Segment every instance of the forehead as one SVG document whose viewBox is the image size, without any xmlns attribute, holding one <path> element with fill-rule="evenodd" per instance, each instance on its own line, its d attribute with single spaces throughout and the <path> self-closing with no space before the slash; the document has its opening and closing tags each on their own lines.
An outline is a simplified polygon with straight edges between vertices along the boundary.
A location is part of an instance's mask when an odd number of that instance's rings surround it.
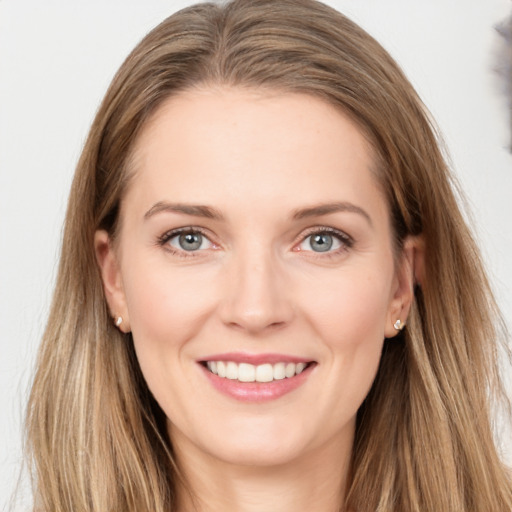
<svg viewBox="0 0 512 512">
<path fill-rule="evenodd" d="M 364 191 L 379 194 L 375 171 L 375 154 L 363 131 L 349 118 L 330 104 L 310 95 L 275 91 L 221 87 L 188 90 L 170 98 L 158 109 L 143 129 L 136 142 L 132 159 L 133 180 L 127 194 L 147 202 L 159 195 L 171 194 L 173 201 L 193 201 L 197 204 L 228 199 L 245 201 L 248 197 L 266 204 L 275 201 L 293 208 L 295 202 L 339 201 L 350 195 L 356 200 Z"/>
</svg>

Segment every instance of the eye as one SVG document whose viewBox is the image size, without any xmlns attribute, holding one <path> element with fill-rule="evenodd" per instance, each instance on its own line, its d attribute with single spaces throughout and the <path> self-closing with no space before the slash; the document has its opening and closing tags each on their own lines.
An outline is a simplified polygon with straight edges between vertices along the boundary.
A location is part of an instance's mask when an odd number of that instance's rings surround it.
<svg viewBox="0 0 512 512">
<path fill-rule="evenodd" d="M 177 252 L 185 251 L 186 252 L 194 252 L 212 248 L 215 246 L 201 231 L 193 229 L 184 229 L 167 232 L 160 239 L 160 245 L 167 245 Z"/>
<path fill-rule="evenodd" d="M 307 235 L 297 247 L 297 250 L 302 251 L 311 251 L 317 253 L 330 253 L 339 252 L 352 246 L 352 239 L 347 235 L 342 232 L 331 228 L 329 229 L 318 229 Z"/>
<path fill-rule="evenodd" d="M 340 245 L 339 241 L 334 238 L 331 234 L 325 233 L 318 233 L 310 236 L 306 240 L 307 243 L 312 250 L 316 252 L 326 252 L 330 250 L 334 247 L 336 250 L 336 245 Z"/>
</svg>

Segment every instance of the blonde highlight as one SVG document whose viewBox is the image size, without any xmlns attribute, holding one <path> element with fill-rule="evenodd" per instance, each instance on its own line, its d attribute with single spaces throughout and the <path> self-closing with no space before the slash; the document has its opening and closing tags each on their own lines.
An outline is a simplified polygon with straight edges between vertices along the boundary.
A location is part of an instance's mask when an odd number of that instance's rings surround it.
<svg viewBox="0 0 512 512">
<path fill-rule="evenodd" d="M 512 510 L 511 475 L 500 460 L 492 435 L 492 403 L 506 401 L 497 361 L 498 348 L 508 355 L 506 332 L 495 304 L 478 251 L 454 195 L 455 182 L 442 154 L 438 135 L 420 99 L 395 62 L 373 38 L 344 16 L 314 0 L 235 0 L 224 5 L 200 4 L 174 14 L 148 34 L 127 58 L 115 77 L 96 116 L 77 167 L 68 205 L 57 283 L 27 411 L 27 452 L 34 465 L 35 510 L 49 511 L 97 511 L 130 510 L 160 512 L 176 510 L 176 483 L 181 477 L 175 463 L 163 413 L 147 388 L 136 359 L 130 335 L 118 332 L 107 307 L 94 252 L 94 232 L 103 228 L 114 236 L 118 229 L 120 203 L 130 181 L 130 160 L 136 138 L 156 110 L 167 98 L 189 88 L 222 85 L 306 93 L 320 98 L 349 115 L 361 126 L 375 149 L 379 162 L 377 173 L 389 203 L 398 248 L 406 236 L 422 236 L 425 242 L 425 269 L 415 288 L 415 302 L 406 326 L 394 343 L 386 343 L 377 377 L 358 415 L 350 479 L 344 510 L 363 512 L 477 511 Z"/>
</svg>

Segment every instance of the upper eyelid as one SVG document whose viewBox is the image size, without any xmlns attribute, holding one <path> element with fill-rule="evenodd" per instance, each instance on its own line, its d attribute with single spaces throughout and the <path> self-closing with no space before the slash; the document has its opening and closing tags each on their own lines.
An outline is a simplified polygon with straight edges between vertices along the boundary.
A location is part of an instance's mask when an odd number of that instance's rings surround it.
<svg viewBox="0 0 512 512">
<path fill-rule="evenodd" d="M 320 259 L 331 258 L 346 253 L 352 249 L 355 243 L 354 238 L 349 235 L 344 231 L 335 228 L 324 226 L 316 226 L 307 229 L 299 235 L 299 239 L 294 242 L 292 247 L 292 251 L 298 251 L 309 257 L 320 258 Z M 311 249 L 303 249 L 299 247 L 311 236 L 317 234 L 323 234 L 325 233 L 337 238 L 340 247 L 328 250 L 324 252 L 317 252 Z"/>
<path fill-rule="evenodd" d="M 314 234 L 322 233 L 326 233 L 334 235 L 347 242 L 353 242 L 353 238 L 348 234 L 345 231 L 331 227 L 325 226 L 314 226 L 302 231 L 300 235 L 297 238 L 295 243 L 305 240 L 308 237 Z"/>
<path fill-rule="evenodd" d="M 187 226 L 173 229 L 171 229 L 165 232 L 157 238 L 157 245 L 162 247 L 169 251 L 176 253 L 182 253 L 188 257 L 199 256 L 199 254 L 212 247 L 200 250 L 188 251 L 172 246 L 169 242 L 174 238 L 185 233 L 198 233 L 208 240 L 213 247 L 217 248 L 219 244 L 216 243 L 208 232 L 202 228 L 194 226 Z"/>
<path fill-rule="evenodd" d="M 160 236 L 159 235 L 159 240 L 167 240 L 181 234 L 186 233 L 198 233 L 208 238 L 211 242 L 211 236 L 208 231 L 202 228 L 195 226 L 186 226 L 184 227 L 171 229 L 165 232 Z"/>
<path fill-rule="evenodd" d="M 296 236 L 292 244 L 293 247 L 307 239 L 309 236 L 320 233 L 328 233 L 337 237 L 346 244 L 350 244 L 354 242 L 353 238 L 344 231 L 330 226 L 315 225 L 302 230 L 301 230 L 300 234 Z M 207 230 L 201 227 L 191 225 L 193 226 L 185 226 L 168 230 L 157 238 L 160 243 L 165 243 L 176 236 L 185 233 L 198 233 L 207 238 L 212 244 L 221 245 L 214 241 L 211 233 Z"/>
</svg>

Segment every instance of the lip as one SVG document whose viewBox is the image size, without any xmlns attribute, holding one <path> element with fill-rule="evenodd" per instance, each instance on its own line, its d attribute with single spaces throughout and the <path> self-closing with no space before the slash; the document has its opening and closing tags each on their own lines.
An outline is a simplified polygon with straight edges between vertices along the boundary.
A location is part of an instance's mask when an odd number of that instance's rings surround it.
<svg viewBox="0 0 512 512">
<path fill-rule="evenodd" d="M 240 402 L 253 403 L 259 403 L 275 400 L 295 390 L 306 383 L 317 364 L 314 360 L 281 354 L 262 354 L 224 353 L 209 356 L 198 361 L 201 370 L 212 386 L 221 393 Z M 255 365 L 264 364 L 274 364 L 279 362 L 308 363 L 308 365 L 300 374 L 293 377 L 263 383 L 257 382 L 242 382 L 221 377 L 209 371 L 205 365 L 206 361 L 232 361 L 236 363 L 247 363 Z"/>
<path fill-rule="evenodd" d="M 258 354 L 254 354 L 235 352 L 230 353 L 214 354 L 200 359 L 198 362 L 203 363 L 210 361 L 231 361 L 238 364 L 245 363 L 256 365 L 265 364 L 275 364 L 280 362 L 305 363 L 315 362 L 313 360 L 285 354 L 270 353 Z"/>
</svg>

